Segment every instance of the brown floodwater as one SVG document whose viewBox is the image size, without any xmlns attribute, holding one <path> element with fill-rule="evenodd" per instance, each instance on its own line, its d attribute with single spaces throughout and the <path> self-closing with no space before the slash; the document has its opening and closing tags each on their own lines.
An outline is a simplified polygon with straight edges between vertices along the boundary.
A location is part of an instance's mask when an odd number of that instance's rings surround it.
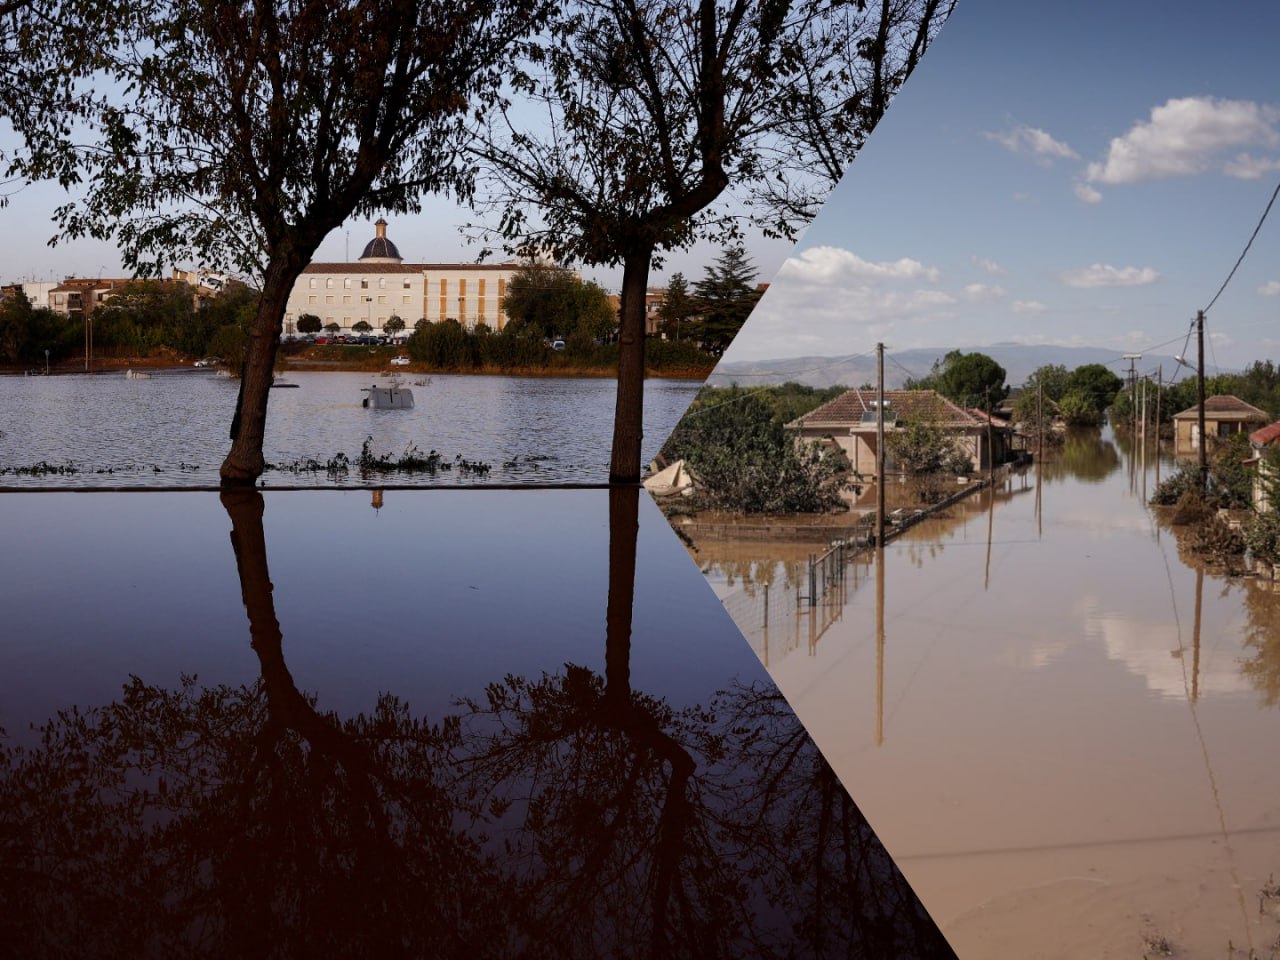
<svg viewBox="0 0 1280 960">
<path fill-rule="evenodd" d="M 1280 918 L 1280 595 L 1269 583 L 1229 578 L 1183 562 L 1174 536 L 1144 504 L 1155 484 L 1156 462 L 1119 445 L 1109 433 L 1074 435 L 1054 461 L 1003 480 L 993 495 L 974 496 L 890 543 L 879 566 L 871 556 L 849 567 L 846 580 L 814 607 L 782 599 L 804 591 L 805 574 L 791 555 L 770 568 L 757 543 L 738 559 L 727 549 L 701 560 L 779 686 L 961 958 L 1136 958 L 1160 955 L 1161 937 L 1183 957 L 1276 956 Z M 761 600 L 768 581 L 772 610 L 766 621 Z"/>
<path fill-rule="evenodd" d="M 0 596 L 0 956 L 78 958 L 153 957 L 675 958 L 951 957 L 949 948 L 648 497 L 635 487 L 606 490 L 167 493 L 0 493 L 5 546 Z"/>
</svg>

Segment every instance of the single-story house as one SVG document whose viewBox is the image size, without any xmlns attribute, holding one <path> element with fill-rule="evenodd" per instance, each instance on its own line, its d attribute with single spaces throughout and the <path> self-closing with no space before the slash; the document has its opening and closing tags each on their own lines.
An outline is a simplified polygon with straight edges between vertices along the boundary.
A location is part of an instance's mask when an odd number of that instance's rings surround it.
<svg viewBox="0 0 1280 960">
<path fill-rule="evenodd" d="M 986 469 L 993 462 L 999 464 L 1009 459 L 1013 428 L 1008 422 L 992 416 L 989 430 L 985 412 L 964 410 L 933 390 L 885 390 L 884 395 L 884 426 L 887 434 L 912 421 L 932 422 L 954 436 L 970 456 L 974 470 Z M 875 474 L 877 430 L 877 396 L 874 390 L 852 389 L 787 424 L 802 440 L 834 443 L 844 451 L 855 470 L 864 475 Z M 891 452 L 886 451 L 886 473 L 896 472 Z"/>
<path fill-rule="evenodd" d="M 1267 413 L 1232 395 L 1215 395 L 1205 399 L 1205 432 L 1208 439 L 1229 437 L 1234 434 L 1247 432 L 1268 423 L 1270 418 Z M 1175 455 L 1196 454 L 1199 444 L 1198 405 L 1175 414 L 1173 418 L 1175 431 Z"/>
</svg>

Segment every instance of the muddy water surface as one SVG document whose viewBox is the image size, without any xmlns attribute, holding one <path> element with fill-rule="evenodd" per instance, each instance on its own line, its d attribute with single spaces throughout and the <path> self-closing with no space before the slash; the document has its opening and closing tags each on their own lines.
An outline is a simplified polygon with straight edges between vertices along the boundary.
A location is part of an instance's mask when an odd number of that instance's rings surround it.
<svg viewBox="0 0 1280 960">
<path fill-rule="evenodd" d="M 1137 462 L 1108 435 L 1075 437 L 1055 463 L 1006 480 L 992 497 L 976 496 L 888 545 L 880 572 L 869 562 L 851 568 L 837 604 L 771 614 L 766 625 L 759 602 L 742 589 L 725 599 L 780 687 L 962 958 L 1136 958 L 1159 955 L 1161 937 L 1183 957 L 1272 957 L 1280 931 L 1274 877 L 1280 874 L 1280 597 L 1268 584 L 1230 579 L 1185 565 L 1169 530 L 1161 528 L 1143 502 L 1155 483 L 1155 464 Z M 877 618 L 877 584 L 882 592 L 882 621 Z M 754 589 L 766 578 L 752 565 Z"/>
</svg>

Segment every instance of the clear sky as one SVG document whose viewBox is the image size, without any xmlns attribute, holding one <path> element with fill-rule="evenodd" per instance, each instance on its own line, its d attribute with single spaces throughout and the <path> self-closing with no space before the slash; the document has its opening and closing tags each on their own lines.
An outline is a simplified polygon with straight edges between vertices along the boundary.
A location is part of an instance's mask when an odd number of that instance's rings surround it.
<svg viewBox="0 0 1280 960">
<path fill-rule="evenodd" d="M 1162 353 L 1180 353 L 1190 319 L 1212 299 L 1245 246 L 1280 178 L 1280 3 L 1232 0 L 1211 4 L 1164 0 L 1050 2 L 1043 0 L 960 0 L 958 8 L 725 357 L 726 361 L 862 353 L 883 340 L 887 350 L 1016 342 L 1101 346 L 1133 353 L 1172 340 Z M 1278 201 L 1242 266 L 1207 316 L 1209 364 L 1231 369 L 1261 358 L 1280 360 L 1280 205 Z"/>
</svg>

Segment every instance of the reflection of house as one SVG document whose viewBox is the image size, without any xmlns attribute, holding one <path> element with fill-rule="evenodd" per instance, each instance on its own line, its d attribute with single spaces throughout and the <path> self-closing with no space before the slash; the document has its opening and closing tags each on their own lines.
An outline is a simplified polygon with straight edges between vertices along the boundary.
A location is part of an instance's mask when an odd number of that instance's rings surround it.
<svg viewBox="0 0 1280 960">
<path fill-rule="evenodd" d="M 1231 395 L 1215 395 L 1205 399 L 1205 430 L 1207 438 L 1225 438 L 1238 433 L 1243 433 L 1266 423 L 1271 419 L 1265 412 Z M 1175 414 L 1173 418 L 1175 429 L 1175 454 L 1193 454 L 1199 449 L 1198 405 Z"/>
<path fill-rule="evenodd" d="M 888 390 L 884 392 L 885 405 L 884 420 L 886 433 L 900 429 L 910 422 L 924 422 L 934 424 L 956 438 L 969 455 L 974 469 L 985 469 L 993 462 L 988 445 L 989 434 L 996 464 L 1007 461 L 1012 434 L 1010 425 L 996 417 L 991 418 L 990 432 L 985 413 L 966 411 L 932 390 Z M 875 468 L 877 429 L 876 391 L 853 389 L 787 424 L 805 441 L 830 441 L 842 448 L 856 471 L 865 474 L 873 473 Z M 892 453 L 886 450 L 886 472 L 894 472 Z"/>
<path fill-rule="evenodd" d="M 296 281 L 286 308 L 286 333 L 304 313 L 319 316 L 323 327 L 333 323 L 349 333 L 354 325 L 364 320 L 376 330 L 382 329 L 391 316 L 400 316 L 409 332 L 420 319 L 435 322 L 453 319 L 469 329 L 482 323 L 495 330 L 505 327 L 504 300 L 507 286 L 520 264 L 462 264 L 404 263 L 394 243 L 386 235 L 386 220 L 377 220 L 375 237 L 367 244 L 359 261 L 352 263 L 310 263 Z"/>
<path fill-rule="evenodd" d="M 1250 462 L 1254 466 L 1253 499 L 1254 508 L 1259 512 L 1267 512 L 1274 506 L 1267 492 L 1275 485 L 1280 484 L 1280 420 L 1250 434 L 1250 444 L 1253 450 L 1253 458 Z"/>
</svg>

